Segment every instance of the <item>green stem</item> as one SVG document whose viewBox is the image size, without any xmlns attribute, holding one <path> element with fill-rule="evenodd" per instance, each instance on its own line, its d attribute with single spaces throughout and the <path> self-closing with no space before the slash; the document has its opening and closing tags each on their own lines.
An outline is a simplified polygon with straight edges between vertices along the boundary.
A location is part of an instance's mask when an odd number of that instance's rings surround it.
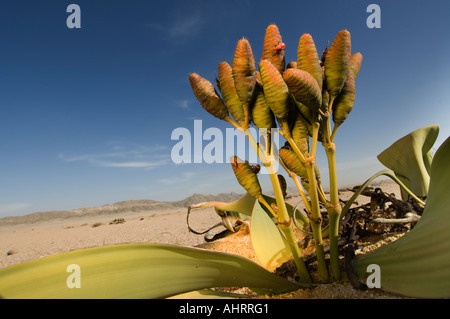
<svg viewBox="0 0 450 319">
<path fill-rule="evenodd" d="M 274 152 L 272 152 L 272 147 L 273 147 L 271 143 L 271 129 L 267 129 L 267 131 L 265 135 L 264 134 L 266 148 L 267 154 L 270 155 Z"/>
<path fill-rule="evenodd" d="M 292 178 L 294 180 L 294 184 L 295 183 L 299 193 L 304 203 L 305 207 L 309 214 L 310 213 L 312 212 L 311 207 L 309 202 L 306 196 L 300 183 L 299 179 L 297 175 L 292 176 Z"/>
<path fill-rule="evenodd" d="M 294 258 L 294 261 L 296 265 L 298 273 L 300 277 L 300 282 L 305 283 L 312 283 L 312 280 L 308 272 L 308 270 L 303 260 L 302 256 L 292 229 L 292 224 L 288 228 L 282 225 L 278 227 L 283 231 L 283 232 L 287 240 L 290 249 Z"/>
<path fill-rule="evenodd" d="M 278 209 L 278 226 L 283 232 L 286 238 L 294 258 L 294 261 L 297 267 L 297 270 L 300 276 L 301 281 L 307 283 L 311 283 L 311 279 L 309 275 L 308 271 L 304 262 L 301 253 L 294 235 L 291 220 L 287 210 L 283 195 L 277 174 L 269 171 L 269 174 L 273 187 Z"/>
<path fill-rule="evenodd" d="M 318 134 L 320 125 L 318 122 L 314 122 L 316 123 L 313 123 L 313 128 L 312 141 L 310 155 L 312 158 L 316 158 L 316 154 L 317 146 Z"/>
<path fill-rule="evenodd" d="M 325 193 L 322 188 L 321 183 L 318 183 L 318 193 L 320 200 L 325 207 L 327 207 L 329 204 L 329 202 L 325 195 Z"/>
<path fill-rule="evenodd" d="M 328 111 L 327 115 L 328 117 L 330 116 L 332 112 L 332 108 L 334 101 L 336 97 L 337 96 L 331 95 L 330 98 L 328 107 Z"/>
<path fill-rule="evenodd" d="M 339 259 L 338 241 L 339 233 L 339 222 L 342 209 L 339 201 L 338 188 L 337 175 L 335 157 L 335 147 L 332 143 L 326 152 L 328 161 L 330 181 L 330 203 L 331 205 L 327 208 L 329 219 L 330 257 L 330 262 L 331 272 L 335 280 L 340 279 L 341 271 L 340 272 Z"/>
<path fill-rule="evenodd" d="M 313 234 L 316 250 L 318 265 L 318 270 L 321 280 L 326 281 L 329 279 L 327 266 L 325 258 L 323 243 L 322 230 L 321 231 L 322 220 L 321 216 L 317 188 L 317 182 L 314 169 L 315 163 L 314 161 L 308 161 L 305 166 L 307 172 L 308 180 L 310 187 L 309 193 L 311 202 L 311 211 L 310 222 Z"/>
<path fill-rule="evenodd" d="M 275 164 L 275 160 L 273 156 L 268 156 L 261 151 L 253 137 L 249 132 L 245 131 L 244 133 L 255 150 L 263 165 L 267 168 L 273 187 L 278 210 L 278 214 L 274 213 L 277 217 L 279 229 L 283 232 L 286 238 L 295 262 L 299 276 L 301 281 L 307 283 L 311 283 L 312 281 L 309 274 L 296 240 L 294 235 L 291 221 L 286 205 L 281 187 L 276 170 Z M 269 211 L 274 215 L 273 209 L 270 207 Z"/>
<path fill-rule="evenodd" d="M 313 233 L 318 265 L 318 269 L 319 275 L 322 281 L 328 281 L 329 277 L 328 274 L 328 270 L 325 258 L 323 243 L 322 230 L 321 231 L 322 220 L 320 210 L 318 194 L 318 185 L 314 170 L 315 166 L 315 157 L 310 156 L 309 154 L 303 155 L 294 141 L 290 133 L 287 123 L 283 123 L 283 128 L 284 136 L 300 160 L 305 166 L 309 184 L 309 193 L 311 204 L 310 222 Z M 314 127 L 312 145 L 317 145 L 318 132 L 318 128 L 316 124 Z M 315 152 L 315 146 L 314 147 L 313 146 Z"/>
<path fill-rule="evenodd" d="M 328 113 L 323 119 L 324 130 L 323 133 L 325 138 L 324 139 L 323 145 L 325 149 L 328 161 L 330 185 L 330 202 L 327 206 L 329 221 L 330 258 L 330 266 L 332 275 L 335 280 L 340 279 L 341 274 L 339 262 L 339 251 L 338 246 L 339 228 L 339 224 L 342 208 L 340 204 L 338 190 L 338 185 L 336 163 L 335 157 L 336 149 L 335 145 L 333 142 L 336 131 L 331 132 L 331 114 L 334 97 L 332 97 L 329 102 Z"/>
<path fill-rule="evenodd" d="M 298 191 L 301 197 L 306 209 L 310 214 L 311 210 L 310 204 L 304 192 L 299 180 L 299 177 L 293 172 L 278 158 L 280 164 L 285 170 L 288 174 L 293 180 L 296 185 Z"/>
<path fill-rule="evenodd" d="M 337 131 L 337 128 L 340 126 L 335 124 L 334 128 L 333 126 L 333 131 L 332 131 L 330 139 L 332 143 L 333 142 L 334 142 L 335 135 Z"/>
</svg>

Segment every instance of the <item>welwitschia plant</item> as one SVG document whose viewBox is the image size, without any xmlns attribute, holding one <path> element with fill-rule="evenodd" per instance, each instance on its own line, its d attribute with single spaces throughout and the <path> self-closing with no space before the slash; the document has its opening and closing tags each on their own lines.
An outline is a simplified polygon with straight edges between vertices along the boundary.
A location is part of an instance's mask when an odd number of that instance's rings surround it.
<svg viewBox="0 0 450 319">
<path fill-rule="evenodd" d="M 336 148 L 334 140 L 338 127 L 344 122 L 352 109 L 355 99 L 355 80 L 359 73 L 363 55 L 359 53 L 351 54 L 350 34 L 346 29 L 339 32 L 329 49 L 324 50 L 320 58 L 311 35 L 305 34 L 300 37 L 297 49 L 297 60 L 285 66 L 285 44 L 276 25 L 269 25 L 265 34 L 262 58 L 258 64 L 258 71 L 249 41 L 245 38 L 238 41 L 231 67 L 226 61 L 219 64 L 218 89 L 223 96 L 213 89 L 213 85 L 195 73 L 190 74 L 191 85 L 202 106 L 211 114 L 230 123 L 246 135 L 269 174 L 275 196 L 275 203 L 268 205 L 264 198 L 256 176 L 250 164 L 235 157 L 231 161 L 234 172 L 239 182 L 265 209 L 278 227 L 289 247 L 293 256 L 302 282 L 310 282 L 311 278 L 306 268 L 294 236 L 294 223 L 288 212 L 275 166 L 277 160 L 295 183 L 307 209 L 307 225 L 311 230 L 316 249 L 319 276 L 323 282 L 330 281 L 330 273 L 325 255 L 323 232 L 324 225 L 328 223 L 328 233 L 330 244 L 330 259 L 331 279 L 339 279 L 341 275 L 338 247 L 338 227 L 342 209 L 338 195 L 338 184 L 335 158 Z M 318 142 L 322 144 L 327 154 L 330 178 L 330 197 L 326 197 L 322 187 L 319 170 L 316 164 L 316 157 Z M 278 129 L 288 143 L 278 151 L 270 139 L 273 129 Z M 263 131 L 263 143 L 257 143 L 248 131 L 250 122 Z M 327 209 L 327 218 L 320 212 L 320 204 Z"/>
<path fill-rule="evenodd" d="M 232 203 L 213 202 L 192 205 L 189 210 L 201 207 L 213 207 L 222 218 L 222 223 L 231 231 L 235 231 L 234 224 L 237 219 L 250 223 L 252 243 L 260 265 L 240 256 L 180 246 L 145 244 L 116 245 L 80 250 L 27 262 L 0 270 L 0 298 L 160 298 L 176 296 L 247 297 L 205 289 L 230 286 L 249 287 L 259 293 L 280 293 L 315 284 L 297 242 L 296 229 L 314 240 L 319 282 L 341 279 L 338 239 L 339 222 L 355 199 L 372 180 L 381 175 L 388 175 L 401 186 L 405 194 L 426 207 L 414 229 L 399 240 L 374 253 L 354 259 L 352 265 L 358 277 L 363 279 L 368 265 L 377 264 L 382 268 L 382 287 L 387 290 L 418 297 L 450 297 L 449 186 L 450 143 L 448 138 L 433 159 L 430 149 L 436 139 L 438 126 L 430 126 L 416 131 L 395 143 L 378 157 L 388 168 L 372 176 L 345 205 L 341 206 L 338 189 L 335 136 L 354 106 L 356 94 L 355 81 L 361 68 L 362 54 L 352 53 L 350 33 L 346 30 L 340 31 L 330 46 L 319 56 L 311 34 L 301 35 L 297 48 L 297 60 L 286 64 L 284 43 L 276 25 L 270 25 L 266 30 L 261 61 L 256 63 L 250 43 L 246 38 L 238 41 L 231 65 L 225 61 L 219 64 L 217 88 L 208 80 L 195 73 L 188 76 L 195 95 L 204 109 L 214 116 L 229 123 L 246 136 L 268 174 L 273 188 L 274 198 L 265 195 L 258 180 L 259 166 L 233 156 L 229 162 L 238 181 L 247 192 L 241 199 Z M 305 215 L 286 203 L 286 186 L 284 178 L 277 169 L 280 165 L 295 184 L 305 208 Z M 323 146 L 327 157 L 330 186 L 329 197 L 323 190 L 316 156 L 319 143 Z M 300 281 L 293 283 L 271 272 L 290 258 L 294 259 Z M 69 289 L 66 268 L 76 264 L 82 271 L 82 289 Z M 280 148 L 271 139 L 276 129 L 285 138 L 286 144 Z M 262 140 L 256 141 L 249 129 L 252 124 L 259 128 Z M 324 241 L 329 236 L 329 257 L 327 261 Z"/>
</svg>

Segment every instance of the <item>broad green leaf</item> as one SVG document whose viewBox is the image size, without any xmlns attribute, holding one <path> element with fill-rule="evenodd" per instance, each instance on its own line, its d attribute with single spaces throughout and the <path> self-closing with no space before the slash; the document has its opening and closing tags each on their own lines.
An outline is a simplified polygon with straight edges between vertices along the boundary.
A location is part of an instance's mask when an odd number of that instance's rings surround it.
<svg viewBox="0 0 450 319">
<path fill-rule="evenodd" d="M 0 297 L 5 298 L 50 298 L 54 299 L 67 298 L 163 298 L 187 292 L 206 288 L 235 286 L 262 289 L 266 292 L 282 292 L 298 289 L 298 286 L 270 272 L 251 261 L 241 256 L 189 247 L 157 244 L 125 244 L 78 250 L 48 257 L 0 269 Z M 72 264 L 80 266 L 80 288 L 68 288 L 67 281 L 71 273 L 67 273 L 67 267 Z"/>
<path fill-rule="evenodd" d="M 263 267 L 271 271 L 274 270 L 291 257 L 291 251 L 285 238 L 275 224 L 273 220 L 258 202 L 256 202 L 253 210 L 250 230 L 253 249 L 258 260 Z"/>
<path fill-rule="evenodd" d="M 431 149 L 439 133 L 439 125 L 431 125 L 419 129 L 405 136 L 397 141 L 384 151 L 378 155 L 379 161 L 385 166 L 395 172 L 397 176 L 412 192 L 418 196 L 427 196 L 430 178 L 429 174 L 432 158 Z M 402 190 L 402 197 L 406 199 L 408 195 Z"/>
<path fill-rule="evenodd" d="M 421 218 L 411 231 L 396 241 L 370 254 L 354 258 L 353 266 L 359 278 L 365 278 L 368 274 L 366 270 L 369 264 L 376 264 L 380 266 L 381 274 L 381 289 L 404 295 L 421 298 L 450 298 L 450 198 L 449 194 L 450 184 L 450 137 L 441 146 L 434 156 L 431 167 L 429 191 L 426 204 Z"/>
</svg>

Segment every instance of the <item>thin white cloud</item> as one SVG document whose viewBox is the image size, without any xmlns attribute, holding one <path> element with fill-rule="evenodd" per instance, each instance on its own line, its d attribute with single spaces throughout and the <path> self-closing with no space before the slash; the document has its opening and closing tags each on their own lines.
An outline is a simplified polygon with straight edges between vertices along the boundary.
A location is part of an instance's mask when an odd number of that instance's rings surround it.
<svg viewBox="0 0 450 319">
<path fill-rule="evenodd" d="M 176 101 L 176 105 L 181 108 L 188 110 L 190 110 L 189 104 L 190 106 L 191 102 L 189 100 L 185 99 L 183 100 L 178 100 Z"/>
<path fill-rule="evenodd" d="M 152 147 L 134 144 L 130 145 L 123 142 L 112 142 L 110 146 L 115 151 L 111 152 L 95 153 L 68 156 L 64 154 L 59 154 L 58 158 L 66 162 L 85 162 L 91 165 L 102 167 L 125 168 L 129 168 L 152 169 L 156 167 L 168 164 L 170 159 L 169 155 L 161 154 L 157 152 L 167 149 L 167 147 L 158 145 Z"/>
<path fill-rule="evenodd" d="M 104 162 L 98 163 L 102 166 L 107 167 L 112 167 L 131 168 L 140 168 L 151 169 L 161 165 L 165 164 L 164 160 L 159 162 Z"/>
<path fill-rule="evenodd" d="M 169 178 L 160 179 L 159 182 L 160 184 L 168 186 L 171 185 L 188 182 L 193 177 L 197 175 L 197 173 L 191 172 L 184 172 L 179 175 L 174 176 Z"/>
<path fill-rule="evenodd" d="M 58 158 L 67 162 L 76 162 L 78 161 L 95 162 L 100 160 L 98 159 L 109 158 L 125 157 L 127 153 L 121 152 L 112 152 L 110 153 L 88 154 L 71 156 L 67 156 L 63 154 L 58 154 Z"/>
<path fill-rule="evenodd" d="M 179 15 L 175 20 L 173 24 L 169 27 L 168 32 L 169 36 L 173 38 L 185 37 L 195 35 L 201 29 L 202 21 L 199 13 L 189 15 Z"/>
<path fill-rule="evenodd" d="M 166 186 L 170 185 L 173 185 L 179 183 L 180 181 L 178 177 L 171 177 L 173 178 L 167 178 L 161 179 L 160 178 L 159 183 Z"/>
<path fill-rule="evenodd" d="M 204 24 L 200 12 L 194 12 L 190 14 L 184 12 L 182 13 L 180 12 L 175 16 L 166 24 L 147 23 L 145 26 L 156 31 L 160 33 L 164 37 L 172 43 L 177 43 L 184 42 L 188 38 L 196 36 L 199 32 Z"/>
</svg>

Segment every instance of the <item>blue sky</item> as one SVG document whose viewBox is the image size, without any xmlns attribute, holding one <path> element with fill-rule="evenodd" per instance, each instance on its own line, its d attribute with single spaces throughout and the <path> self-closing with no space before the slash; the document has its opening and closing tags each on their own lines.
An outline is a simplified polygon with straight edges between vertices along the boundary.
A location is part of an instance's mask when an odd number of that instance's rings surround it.
<svg viewBox="0 0 450 319">
<path fill-rule="evenodd" d="M 336 135 L 338 171 L 341 185 L 360 183 L 383 167 L 376 160 L 377 155 L 399 138 L 420 127 L 437 123 L 441 128 L 436 148 L 450 135 L 450 86 L 449 39 L 450 24 L 447 17 L 450 7 L 450 1 L 259 1 L 80 1 L 30 1 L 17 0 L 2 4 L 0 15 L 0 217 L 50 210 L 61 210 L 101 205 L 131 199 L 178 200 L 195 193 L 243 192 L 227 164 L 175 164 L 171 159 L 171 149 L 178 142 L 171 140 L 172 131 L 180 126 L 193 131 L 194 120 L 202 120 L 203 128 L 218 127 L 224 132 L 229 125 L 211 116 L 202 109 L 190 89 L 188 74 L 194 71 L 213 82 L 216 76 L 220 61 L 231 62 L 237 41 L 244 36 L 250 41 L 256 60 L 260 59 L 265 29 L 271 23 L 277 24 L 286 44 L 286 61 L 295 60 L 298 40 L 303 33 L 311 33 L 319 51 L 342 29 L 349 29 L 352 37 L 352 52 L 361 52 L 365 58 L 357 82 L 357 96 L 353 111 Z M 70 29 L 66 27 L 67 5 L 77 3 L 81 9 L 81 29 Z M 368 29 L 366 7 L 373 2 L 381 7 L 381 29 Z M 318 160 L 323 175 L 327 174 L 325 160 Z M 263 189 L 270 192 L 267 181 L 262 177 Z"/>
</svg>

